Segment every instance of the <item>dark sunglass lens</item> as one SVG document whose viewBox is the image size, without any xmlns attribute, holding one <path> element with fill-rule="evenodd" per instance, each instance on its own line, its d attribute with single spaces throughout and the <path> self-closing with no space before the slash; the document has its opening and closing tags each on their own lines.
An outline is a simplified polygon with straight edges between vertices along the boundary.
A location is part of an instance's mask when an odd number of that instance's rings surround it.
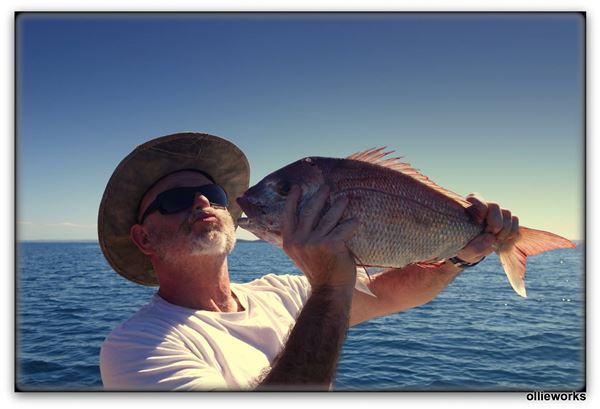
<svg viewBox="0 0 600 409">
<path fill-rule="evenodd" d="M 159 204 L 159 211 L 163 214 L 170 214 L 182 211 L 192 206 L 194 202 L 197 193 L 204 195 L 210 203 L 224 207 L 227 207 L 228 201 L 225 191 L 218 185 L 213 184 L 196 187 L 187 187 L 175 188 L 164 192 L 158 195 L 156 200 Z"/>
<path fill-rule="evenodd" d="M 160 194 L 159 200 L 161 213 L 166 214 L 175 213 L 186 209 L 192 206 L 195 198 L 195 188 L 175 188 Z"/>
<path fill-rule="evenodd" d="M 218 185 L 214 184 L 212 185 L 208 185 L 200 187 L 197 191 L 203 195 L 212 203 L 223 207 L 227 207 L 228 203 L 227 195 L 223 189 Z"/>
</svg>

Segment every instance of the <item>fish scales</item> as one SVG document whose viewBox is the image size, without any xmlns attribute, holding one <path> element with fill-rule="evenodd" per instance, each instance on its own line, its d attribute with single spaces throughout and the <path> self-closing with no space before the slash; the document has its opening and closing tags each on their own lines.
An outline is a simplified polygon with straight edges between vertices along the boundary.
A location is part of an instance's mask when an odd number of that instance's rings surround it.
<svg viewBox="0 0 600 409">
<path fill-rule="evenodd" d="M 362 263 L 369 266 L 401 267 L 417 261 L 434 260 L 451 257 L 481 231 L 481 226 L 475 224 L 470 220 L 462 206 L 435 191 L 427 191 L 427 187 L 409 177 L 385 168 L 371 170 L 366 162 L 364 167 L 348 166 L 344 167 L 344 161 L 341 162 L 328 174 L 333 200 L 343 196 L 348 197 L 349 203 L 343 218 L 356 217 L 360 224 L 360 233 L 348 242 L 348 246 Z"/>
<path fill-rule="evenodd" d="M 474 223 L 466 209 L 471 204 L 462 197 L 437 185 L 409 165 L 396 158 L 385 158 L 389 153 L 380 148 L 366 150 L 343 159 L 339 158 L 309 157 L 294 162 L 268 175 L 237 200 L 247 217 L 239 220 L 239 226 L 250 231 L 260 238 L 281 247 L 282 243 L 281 230 L 287 195 L 292 185 L 300 185 L 302 193 L 297 206 L 299 214 L 323 184 L 330 187 L 330 196 L 322 212 L 326 212 L 334 201 L 342 197 L 348 198 L 348 205 L 341 219 L 358 218 L 359 227 L 354 237 L 347 242 L 347 246 L 356 258 L 356 262 L 365 266 L 391 267 L 400 268 L 413 263 L 424 265 L 452 257 L 485 229 L 485 224 Z M 509 243 L 503 243 L 496 251 L 513 288 L 519 295 L 526 296 L 524 282 L 526 257 L 557 248 L 571 248 L 575 246 L 571 241 L 549 232 L 520 227 L 517 238 Z"/>
</svg>

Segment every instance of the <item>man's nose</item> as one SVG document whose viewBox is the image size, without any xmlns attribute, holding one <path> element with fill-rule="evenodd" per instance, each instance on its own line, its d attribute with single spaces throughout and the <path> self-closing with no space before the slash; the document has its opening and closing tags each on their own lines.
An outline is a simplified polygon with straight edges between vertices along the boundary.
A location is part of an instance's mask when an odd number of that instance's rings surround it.
<svg viewBox="0 0 600 409">
<path fill-rule="evenodd" d="M 210 207 L 210 203 L 208 199 L 205 196 L 198 192 L 199 193 L 196 193 L 193 206 L 196 208 L 204 209 L 205 208 Z"/>
</svg>

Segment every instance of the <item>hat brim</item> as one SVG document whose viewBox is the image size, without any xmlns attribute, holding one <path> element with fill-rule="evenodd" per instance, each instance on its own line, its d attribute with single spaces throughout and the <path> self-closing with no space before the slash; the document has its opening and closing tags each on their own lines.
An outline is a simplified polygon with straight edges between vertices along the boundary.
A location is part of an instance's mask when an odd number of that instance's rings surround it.
<svg viewBox="0 0 600 409">
<path fill-rule="evenodd" d="M 222 138 L 209 134 L 188 132 L 169 135 L 154 139 L 139 146 L 121 161 L 109 180 L 100 204 L 98 219 L 99 244 L 107 260 L 113 269 L 122 276 L 136 283 L 151 286 L 159 283 L 149 258 L 140 251 L 130 238 L 130 229 L 137 221 L 139 204 L 143 196 L 153 184 L 166 175 L 181 170 L 195 169 L 208 173 L 216 183 L 223 187 L 229 198 L 228 209 L 236 226 L 242 211 L 235 199 L 243 194 L 249 186 L 249 166 L 246 156 L 236 145 Z"/>
</svg>

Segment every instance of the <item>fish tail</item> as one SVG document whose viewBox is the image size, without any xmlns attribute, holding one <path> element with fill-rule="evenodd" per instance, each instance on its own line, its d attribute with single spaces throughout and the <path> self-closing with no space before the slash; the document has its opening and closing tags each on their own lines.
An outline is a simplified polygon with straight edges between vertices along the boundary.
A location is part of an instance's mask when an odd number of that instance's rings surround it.
<svg viewBox="0 0 600 409">
<path fill-rule="evenodd" d="M 572 248 L 577 247 L 573 242 L 555 234 L 544 231 L 532 229 L 520 226 L 518 239 L 500 248 L 496 251 L 499 257 L 505 272 L 511 285 L 517 294 L 523 297 L 527 296 L 524 282 L 526 266 L 526 257 L 559 248 Z"/>
</svg>

